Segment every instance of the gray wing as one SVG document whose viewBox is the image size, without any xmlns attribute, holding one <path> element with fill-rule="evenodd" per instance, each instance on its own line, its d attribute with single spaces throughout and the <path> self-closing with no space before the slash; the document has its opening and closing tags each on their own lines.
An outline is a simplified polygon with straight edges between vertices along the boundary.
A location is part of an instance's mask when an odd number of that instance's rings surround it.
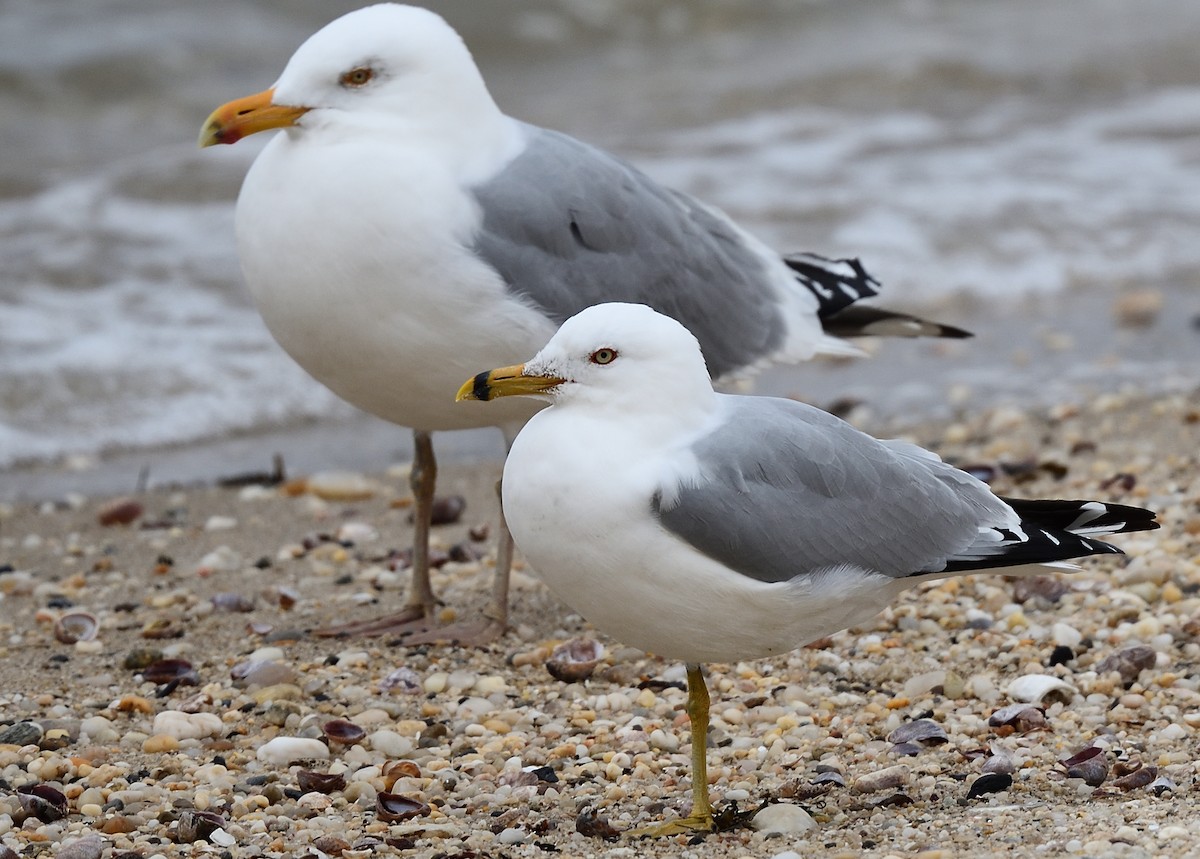
<svg viewBox="0 0 1200 859">
<path fill-rule="evenodd" d="M 665 489 L 651 502 L 663 526 L 695 548 L 748 577 L 767 582 L 782 582 L 803 574 L 848 564 L 898 577 L 944 570 L 949 557 L 979 551 L 981 526 L 1009 527 L 1017 521 L 1011 509 L 979 482 L 913 444 L 875 440 L 828 413 L 788 400 L 760 397 L 724 397 L 730 408 L 728 420 L 692 447 L 700 468 L 696 481 Z"/>
<path fill-rule="evenodd" d="M 472 190 L 484 214 L 472 250 L 498 271 L 513 292 L 559 324 L 590 305 L 610 301 L 642 303 L 683 323 L 698 339 L 713 378 L 753 364 L 782 347 L 788 329 L 766 263 L 727 219 L 687 196 L 662 187 L 630 165 L 580 141 L 552 131 L 526 126 L 528 145 L 500 174 Z"/>
</svg>

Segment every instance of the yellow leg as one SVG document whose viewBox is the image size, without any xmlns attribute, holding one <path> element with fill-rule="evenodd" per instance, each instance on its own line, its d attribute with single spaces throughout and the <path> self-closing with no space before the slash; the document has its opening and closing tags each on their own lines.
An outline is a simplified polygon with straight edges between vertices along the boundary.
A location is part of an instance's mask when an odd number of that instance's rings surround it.
<svg viewBox="0 0 1200 859">
<path fill-rule="evenodd" d="M 714 824 L 707 783 L 707 737 L 710 715 L 710 699 L 702 669 L 698 664 L 688 664 L 687 668 L 688 688 L 687 712 L 690 720 L 693 807 L 691 814 L 687 817 L 631 831 L 630 835 L 637 837 L 647 836 L 656 837 L 684 834 L 696 834 L 712 832 Z"/>
</svg>

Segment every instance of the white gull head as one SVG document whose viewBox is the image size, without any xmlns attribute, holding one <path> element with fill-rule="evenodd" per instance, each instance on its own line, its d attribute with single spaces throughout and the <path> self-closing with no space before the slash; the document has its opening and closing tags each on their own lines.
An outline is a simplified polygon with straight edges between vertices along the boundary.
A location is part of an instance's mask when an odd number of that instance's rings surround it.
<svg viewBox="0 0 1200 859">
<path fill-rule="evenodd" d="M 369 129 L 453 139 L 468 135 L 485 123 L 503 119 L 461 37 L 438 15 L 426 9 L 396 4 L 379 4 L 347 13 L 315 33 L 297 49 L 274 86 L 273 104 L 308 109 L 296 123 L 298 129 L 356 133 Z"/>
<path fill-rule="evenodd" d="M 619 409 L 625 405 L 641 410 L 671 409 L 688 402 L 709 406 L 714 395 L 710 379 L 697 339 L 682 324 L 641 304 L 607 303 L 589 307 L 567 320 L 544 348 L 524 366 L 526 374 L 561 378 L 565 380 L 548 394 L 557 406 L 591 405 L 604 409 Z"/>
</svg>

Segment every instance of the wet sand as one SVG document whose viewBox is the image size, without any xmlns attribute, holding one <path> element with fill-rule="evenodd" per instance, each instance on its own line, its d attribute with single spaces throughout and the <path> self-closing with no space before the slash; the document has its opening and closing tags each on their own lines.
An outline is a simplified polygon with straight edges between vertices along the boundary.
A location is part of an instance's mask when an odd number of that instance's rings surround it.
<svg viewBox="0 0 1200 859">
<path fill-rule="evenodd" d="M 4 505 L 0 518 L 0 733 L 22 719 L 40 723 L 0 749 L 0 841 L 19 852 L 79 838 L 73 856 L 188 856 L 199 848 L 182 842 L 201 809 L 220 816 L 207 850 L 232 856 L 402 855 L 467 857 L 695 855 L 699 857 L 805 855 L 1189 855 L 1200 836 L 1196 745 L 1200 708 L 1200 399 L 1195 390 L 1173 395 L 1105 394 L 1085 403 L 1026 410 L 1000 406 L 950 423 L 865 422 L 879 434 L 901 434 L 994 477 L 996 492 L 1025 497 L 1087 497 L 1148 506 L 1159 511 L 1162 531 L 1117 537 L 1128 557 L 1087 561 L 1079 574 L 1021 581 L 986 575 L 913 590 L 875 621 L 779 659 L 710 668 L 714 718 L 709 770 L 718 807 L 790 802 L 806 809 L 816 828 L 768 835 L 741 825 L 697 843 L 612 841 L 576 831 L 581 812 L 591 808 L 619 832 L 686 810 L 688 742 L 681 669 L 596 634 L 547 593 L 528 569 L 515 574 L 512 632 L 486 651 L 312 638 L 313 628 L 398 607 L 408 577 L 395 556 L 410 540 L 404 467 L 373 477 L 371 497 L 344 502 L 260 487 L 156 490 L 133 497 L 144 511 L 132 525 L 100 526 L 104 496 Z M 495 519 L 493 487 L 500 465 L 448 463 L 440 474 L 440 494 L 462 494 L 468 503 L 460 523 L 436 528 L 437 546 L 467 560 L 447 563 L 435 579 L 448 619 L 485 603 L 495 540 L 470 538 Z M 368 738 L 298 767 L 259 751 L 276 736 L 320 738 L 322 724 L 336 717 L 362 725 Z M 569 683 L 552 678 L 544 665 L 551 644 L 577 635 L 601 640 L 607 653 L 590 679 Z M 155 684 L 133 668 L 142 649 L 190 661 L 197 685 Z M 57 821 L 26 817 L 13 790 L 38 781 L 64 791 L 68 814 Z M 1031 674 L 1057 678 L 1045 698 L 1013 723 L 988 724 L 1022 687 L 1011 682 Z M 101 627 L 95 641 L 65 644 L 53 636 L 53 619 L 74 609 L 93 612 Z M 937 724 L 947 741 L 896 748 L 891 732 L 922 717 Z M 388 788 L 419 803 L 414 817 L 387 823 L 376 814 L 377 793 Z M 342 772 L 348 785 L 325 796 L 298 790 L 300 769 Z M 266 689 L 235 680 L 230 670 L 255 654 L 274 661 Z M 968 798 L 987 761 L 1013 778 L 1007 789 Z M 1059 762 L 1091 746 L 1102 750 L 1081 773 L 1104 780 L 1092 787 Z M 249 611 L 218 610 L 212 599 L 239 594 Z"/>
</svg>

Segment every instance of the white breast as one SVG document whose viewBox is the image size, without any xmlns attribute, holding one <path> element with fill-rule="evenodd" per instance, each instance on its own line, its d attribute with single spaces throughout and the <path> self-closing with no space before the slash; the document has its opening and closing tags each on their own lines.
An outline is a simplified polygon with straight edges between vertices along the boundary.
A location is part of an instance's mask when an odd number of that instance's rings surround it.
<svg viewBox="0 0 1200 859">
<path fill-rule="evenodd" d="M 482 406 L 453 402 L 457 387 L 476 372 L 522 361 L 536 352 L 554 331 L 551 322 L 510 298 L 497 274 L 468 252 L 471 232 L 478 219 L 472 199 L 426 149 L 373 145 L 368 139 L 311 145 L 301 134 L 282 133 L 269 144 L 250 169 L 237 204 L 237 236 L 244 273 L 256 305 L 277 342 L 313 376 L 354 405 L 399 424 L 429 430 L 488 426 L 526 419 L 538 405 L 529 401 L 509 401 Z"/>
</svg>

